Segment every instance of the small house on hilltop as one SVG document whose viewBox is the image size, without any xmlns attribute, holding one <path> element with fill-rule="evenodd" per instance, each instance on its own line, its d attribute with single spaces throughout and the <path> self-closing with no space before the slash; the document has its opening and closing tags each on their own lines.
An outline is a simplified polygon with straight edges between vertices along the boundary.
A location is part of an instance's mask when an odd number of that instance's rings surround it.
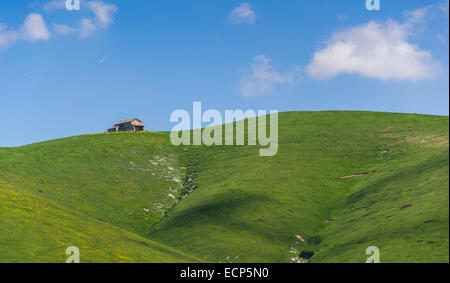
<svg viewBox="0 0 450 283">
<path fill-rule="evenodd" d="M 108 129 L 108 132 L 113 132 L 132 131 L 134 132 L 139 131 L 144 131 L 144 125 L 141 120 L 135 118 L 135 119 L 126 120 L 122 120 L 120 121 L 112 127 Z"/>
</svg>

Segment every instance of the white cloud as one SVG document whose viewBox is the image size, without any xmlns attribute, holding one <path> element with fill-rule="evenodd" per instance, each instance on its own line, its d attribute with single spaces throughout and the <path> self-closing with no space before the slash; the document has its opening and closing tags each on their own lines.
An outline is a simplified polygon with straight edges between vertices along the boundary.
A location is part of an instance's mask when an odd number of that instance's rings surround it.
<svg viewBox="0 0 450 283">
<path fill-rule="evenodd" d="M 50 33 L 47 28 L 46 24 L 43 19 L 42 15 L 38 14 L 29 14 L 25 20 L 24 24 L 20 30 L 21 36 L 24 40 L 36 41 L 39 40 L 46 40 L 50 38 Z"/>
<path fill-rule="evenodd" d="M 277 86 L 289 84 L 293 82 L 295 77 L 293 72 L 289 72 L 283 75 L 278 73 L 274 71 L 269 59 L 262 55 L 254 57 L 254 61 L 251 67 L 251 72 L 249 76 L 245 76 L 241 79 L 239 87 L 240 87 L 240 93 L 245 96 L 259 96 L 273 94 L 275 91 Z"/>
<path fill-rule="evenodd" d="M 81 10 L 85 9 L 93 13 L 95 16 L 81 19 L 80 23 L 76 28 L 61 24 L 53 24 L 53 31 L 58 34 L 68 35 L 76 32 L 82 37 L 87 37 L 92 35 L 99 30 L 108 28 L 114 21 L 114 16 L 118 9 L 117 6 L 100 1 L 83 1 L 81 4 Z M 66 9 L 66 0 L 53 0 L 48 2 L 42 6 L 44 10 Z"/>
<path fill-rule="evenodd" d="M 436 39 L 444 45 L 448 45 L 448 40 L 445 36 L 440 33 L 437 33 L 435 36 Z"/>
<path fill-rule="evenodd" d="M 230 21 L 235 24 L 243 23 L 247 23 L 252 24 L 256 21 L 257 17 L 256 14 L 252 8 L 250 4 L 245 2 L 246 3 L 243 3 L 239 6 L 233 9 L 230 14 Z"/>
<path fill-rule="evenodd" d="M 447 14 L 448 14 L 449 10 L 449 0 L 445 1 L 444 2 L 446 3 L 438 5 L 438 9 L 439 9 L 443 12 Z"/>
<path fill-rule="evenodd" d="M 91 35 L 97 30 L 98 30 L 98 26 L 94 24 L 92 20 L 90 19 L 84 18 L 86 19 L 82 19 L 80 26 L 79 32 L 81 37 L 87 37 Z"/>
<path fill-rule="evenodd" d="M 108 4 L 101 1 L 93 1 L 95 2 L 90 2 L 86 3 L 87 8 L 91 10 L 92 10 L 96 17 L 97 23 L 99 25 L 103 27 L 106 27 L 110 25 L 114 20 L 114 15 L 117 11 L 117 7 L 114 5 Z"/>
<path fill-rule="evenodd" d="M 81 37 L 86 37 L 91 35 L 96 31 L 102 29 L 106 29 L 110 24 L 114 22 L 114 15 L 118 10 L 116 6 L 99 1 L 83 1 L 83 5 L 95 15 L 91 18 L 83 18 L 80 23 L 78 28 L 71 27 L 63 24 L 52 24 L 52 30 L 55 34 L 64 35 L 72 34 L 78 32 Z M 20 40 L 29 41 L 47 40 L 52 36 L 41 14 L 31 13 L 26 18 L 23 25 L 19 29 L 9 28 L 6 24 L 0 23 L 0 50 L 7 48 Z M 52 0 L 43 5 L 42 8 L 46 11 L 54 9 L 65 9 L 65 0 Z M 33 3 L 33 6 L 38 4 Z"/>
<path fill-rule="evenodd" d="M 306 69 L 311 77 L 323 79 L 330 78 L 340 74 L 358 74 L 362 76 L 384 80 L 397 79 L 399 80 L 406 79 L 416 80 L 433 78 L 439 74 L 441 68 L 439 62 L 433 60 L 430 52 L 421 49 L 416 45 L 409 42 L 410 30 L 409 26 L 412 21 L 422 20 L 424 16 L 423 11 L 412 13 L 412 20 L 403 25 L 391 20 L 383 23 L 370 22 L 364 25 L 353 27 L 341 32 L 335 33 L 327 43 L 325 47 L 315 53 L 311 62 Z"/>
<path fill-rule="evenodd" d="M 429 16 L 432 11 L 432 10 L 436 7 L 432 5 L 421 8 L 418 8 L 414 10 L 406 11 L 405 14 L 408 18 L 408 19 L 406 23 L 409 24 L 421 23 L 421 22 L 425 21 L 426 17 Z"/>
<path fill-rule="evenodd" d="M 19 36 L 18 32 L 17 32 L 14 30 L 8 29 L 8 28 L 5 24 L 1 24 L 0 22 L 0 50 L 4 49 L 13 44 L 16 42 Z"/>
<path fill-rule="evenodd" d="M 110 24 L 114 22 L 114 15 L 117 11 L 117 7 L 114 5 L 108 4 L 101 1 L 96 1 L 92 2 L 87 2 L 85 6 L 94 13 L 95 17 L 94 19 L 85 18 L 81 20 L 79 32 L 81 37 L 87 37 L 91 35 L 96 31 L 100 29 L 106 29 Z"/>
<path fill-rule="evenodd" d="M 54 33 L 64 35 L 72 34 L 76 32 L 76 29 L 66 25 L 60 24 L 53 24 L 53 29 L 52 29 Z"/>
<path fill-rule="evenodd" d="M 0 50 L 8 47 L 14 44 L 19 40 L 29 41 L 48 40 L 51 35 L 47 28 L 46 24 L 43 18 L 40 14 L 29 14 L 26 18 L 22 27 L 18 30 L 13 29 L 9 28 L 4 24 L 0 24 Z"/>
</svg>

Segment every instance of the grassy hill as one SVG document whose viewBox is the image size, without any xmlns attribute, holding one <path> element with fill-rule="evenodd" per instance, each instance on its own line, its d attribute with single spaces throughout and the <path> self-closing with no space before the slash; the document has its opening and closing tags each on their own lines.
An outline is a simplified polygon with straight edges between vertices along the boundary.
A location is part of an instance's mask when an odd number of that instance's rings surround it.
<svg viewBox="0 0 450 283">
<path fill-rule="evenodd" d="M 165 207 L 169 207 L 175 201 L 167 195 L 178 184 L 172 180 L 181 174 L 164 134 L 149 134 L 93 135 L 63 139 L 16 148 L 0 148 L 0 213 L 2 221 L 0 225 L 0 261 L 64 262 L 66 258 L 65 249 L 73 245 L 80 249 L 81 261 L 86 262 L 173 262 L 198 261 L 195 257 L 189 256 L 144 237 L 153 222 L 160 218 Z M 150 158 L 164 158 L 164 166 L 174 166 L 173 172 L 159 172 L 161 166 L 155 166 L 149 163 Z"/>
<path fill-rule="evenodd" d="M 448 262 L 449 236 L 449 121 L 448 117 L 366 112 L 332 112 L 292 112 L 279 114 L 279 151 L 275 157 L 260 157 L 256 146 L 172 146 L 167 133 L 118 133 L 81 136 L 13 148 L 0 148 L 0 262 L 19 261 L 65 261 L 65 247 L 73 245 L 80 247 L 82 262 L 172 262 L 195 261 L 220 262 L 297 262 L 300 252 L 315 252 L 310 262 L 365 262 L 367 246 L 379 246 L 382 262 Z"/>
</svg>

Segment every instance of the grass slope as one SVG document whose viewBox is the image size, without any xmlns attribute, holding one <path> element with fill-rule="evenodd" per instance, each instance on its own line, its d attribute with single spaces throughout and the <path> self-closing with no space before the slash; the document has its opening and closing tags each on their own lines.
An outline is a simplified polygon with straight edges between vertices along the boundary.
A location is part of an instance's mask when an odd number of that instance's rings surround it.
<svg viewBox="0 0 450 283">
<path fill-rule="evenodd" d="M 174 262 L 197 261 L 197 259 L 144 238 L 152 223 L 161 217 L 165 208 L 170 206 L 175 202 L 168 194 L 177 190 L 181 186 L 173 180 L 181 177 L 177 163 L 177 159 L 170 148 L 165 134 L 139 134 L 131 135 L 126 133 L 117 135 L 104 134 L 69 138 L 15 148 L 0 149 L 0 253 L 0 261 L 64 262 L 65 258 L 65 249 L 72 245 L 79 247 L 83 262 Z M 150 163 L 154 159 L 158 160 L 160 164 Z M 166 169 L 172 166 L 173 170 Z"/>
<path fill-rule="evenodd" d="M 65 258 L 63 247 L 76 243 L 85 250 L 85 261 L 195 261 L 197 257 L 212 262 L 291 262 L 301 251 L 315 251 L 312 262 L 365 262 L 365 248 L 374 245 L 380 248 L 382 262 L 448 262 L 449 236 L 448 117 L 366 112 L 331 112 L 282 112 L 279 117 L 279 151 L 275 157 L 260 157 L 256 146 L 171 146 L 167 133 L 134 133 L 104 134 L 68 138 L 16 148 L 0 148 L 0 217 L 8 220 L 0 222 L 0 261 L 60 261 Z M 343 179 L 339 177 L 366 172 L 375 173 Z M 191 186 L 196 190 L 181 198 Z"/>
<path fill-rule="evenodd" d="M 128 232 L 83 214 L 73 211 L 35 195 L 24 192 L 20 193 L 9 188 L 1 187 L 0 194 L 0 209 L 2 221 L 0 227 L 0 262 L 47 262 L 64 263 L 68 256 L 64 254 L 68 246 L 77 246 L 80 250 L 80 262 L 122 262 L 126 263 L 137 262 L 187 262 L 198 261 L 194 258 L 163 245 Z"/>
<path fill-rule="evenodd" d="M 212 261 L 227 262 L 247 262 L 252 261 L 287 262 L 301 251 L 311 249 L 317 252 L 312 261 L 332 261 L 365 262 L 365 248 L 375 244 L 381 249 L 382 261 L 448 261 L 448 118 L 427 116 L 360 112 L 299 112 L 280 114 L 280 140 L 279 153 L 273 157 L 259 157 L 256 148 L 244 147 L 191 147 L 189 158 L 199 164 L 195 181 L 199 188 L 176 206 L 149 234 L 152 238 Z M 344 179 L 339 177 L 372 171 L 376 174 Z M 413 204 L 410 208 L 400 209 L 405 204 Z M 426 220 L 436 220 L 425 225 Z"/>
</svg>

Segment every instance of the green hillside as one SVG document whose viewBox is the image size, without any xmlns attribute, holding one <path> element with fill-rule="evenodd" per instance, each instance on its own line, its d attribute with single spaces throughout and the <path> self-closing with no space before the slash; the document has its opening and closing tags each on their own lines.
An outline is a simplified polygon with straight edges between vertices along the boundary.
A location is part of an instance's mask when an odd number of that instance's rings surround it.
<svg viewBox="0 0 450 283">
<path fill-rule="evenodd" d="M 366 112 L 291 112 L 279 114 L 279 151 L 275 157 L 259 157 L 259 146 L 171 146 L 168 133 L 120 133 L 80 136 L 15 148 L 0 148 L 0 262 L 20 261 L 35 262 L 65 262 L 65 247 L 79 246 L 82 262 L 174 262 L 193 261 L 222 262 L 296 262 L 301 252 L 315 252 L 309 262 L 365 262 L 367 246 L 379 246 L 382 262 L 449 262 L 449 121 L 448 117 Z"/>
<path fill-rule="evenodd" d="M 191 262 L 197 259 L 155 242 L 145 237 L 153 222 L 157 221 L 163 214 L 165 209 L 176 201 L 167 195 L 175 192 L 180 185 L 173 180 L 181 177 L 177 157 L 169 146 L 166 134 L 139 133 L 131 134 L 108 135 L 104 134 L 68 138 L 16 148 L 0 149 L 0 241 L 0 261 L 64 262 L 66 258 L 65 249 L 70 246 L 77 246 L 80 250 L 82 262 Z M 158 165 L 148 162 L 151 160 L 162 161 Z M 171 165 L 174 169 L 168 170 Z"/>
</svg>

